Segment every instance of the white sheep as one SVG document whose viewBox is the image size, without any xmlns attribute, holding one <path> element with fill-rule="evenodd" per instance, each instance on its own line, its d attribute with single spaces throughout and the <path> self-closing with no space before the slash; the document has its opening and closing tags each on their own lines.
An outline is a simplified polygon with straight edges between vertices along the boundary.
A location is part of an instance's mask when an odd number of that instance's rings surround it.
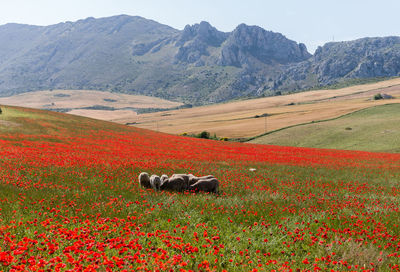
<svg viewBox="0 0 400 272">
<path fill-rule="evenodd" d="M 140 173 L 140 174 L 138 178 L 139 182 L 139 183 L 142 187 L 146 188 L 150 188 L 153 186 L 151 186 L 149 174 L 147 172 L 144 172 Z"/>
<path fill-rule="evenodd" d="M 160 190 L 161 182 L 161 181 L 160 177 L 154 174 L 150 177 L 150 181 L 151 187 L 155 190 Z"/>
</svg>

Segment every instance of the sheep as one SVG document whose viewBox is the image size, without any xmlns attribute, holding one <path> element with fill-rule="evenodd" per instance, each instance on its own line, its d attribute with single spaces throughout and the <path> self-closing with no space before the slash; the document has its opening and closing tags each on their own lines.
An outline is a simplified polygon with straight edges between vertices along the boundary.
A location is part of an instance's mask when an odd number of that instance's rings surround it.
<svg viewBox="0 0 400 272">
<path fill-rule="evenodd" d="M 144 172 L 140 173 L 140 174 L 138 178 L 139 180 L 139 184 L 143 187 L 147 188 L 151 188 L 153 186 L 151 186 L 149 174 L 147 172 Z"/>
<path fill-rule="evenodd" d="M 214 176 L 213 175 L 209 175 L 200 177 L 195 176 L 191 174 L 187 175 L 189 176 L 189 180 L 188 185 L 189 187 L 197 182 L 201 179 L 207 179 L 214 178 Z"/>
<path fill-rule="evenodd" d="M 164 181 L 169 179 L 169 177 L 165 174 L 164 174 L 159 178 L 161 179 L 161 183 L 165 182 Z"/>
<path fill-rule="evenodd" d="M 151 187 L 155 190 L 160 190 L 161 181 L 160 177 L 154 174 L 150 177 L 150 181 Z"/>
<path fill-rule="evenodd" d="M 161 190 L 166 190 L 177 191 L 179 192 L 185 190 L 187 187 L 187 185 L 183 177 L 177 176 L 173 177 L 172 175 L 171 178 L 168 179 L 163 182 L 160 187 Z"/>
<path fill-rule="evenodd" d="M 182 178 L 184 181 L 184 185 L 185 185 L 183 189 L 183 190 L 187 190 L 189 186 L 190 175 L 192 174 L 174 174 L 170 177 L 173 178 L 179 177 Z"/>
<path fill-rule="evenodd" d="M 201 191 L 207 192 L 218 193 L 219 183 L 219 182 L 216 178 L 212 177 L 213 178 L 204 179 L 200 179 L 195 183 L 189 186 L 189 188 L 190 190 Z"/>
</svg>

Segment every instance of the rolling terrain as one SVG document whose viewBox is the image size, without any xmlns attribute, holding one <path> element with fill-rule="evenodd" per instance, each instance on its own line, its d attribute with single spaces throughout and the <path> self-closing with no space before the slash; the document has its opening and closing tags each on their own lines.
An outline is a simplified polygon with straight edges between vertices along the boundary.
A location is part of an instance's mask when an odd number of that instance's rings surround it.
<svg viewBox="0 0 400 272">
<path fill-rule="evenodd" d="M 80 271 L 150 270 L 235 271 L 275 270 L 366 271 L 387 271 L 400 269 L 399 249 L 400 235 L 399 196 L 400 154 L 377 153 L 259 145 L 205 140 L 172 135 L 61 113 L 6 106 L 2 106 L 0 117 L 0 231 L 2 242 L 0 249 L 0 270 L 9 271 L 71 270 Z M 140 187 L 137 180 L 138 174 L 145 171 L 152 174 L 192 173 L 198 175 L 214 174 L 220 181 L 220 193 L 215 195 L 206 193 L 157 191 Z"/>
<path fill-rule="evenodd" d="M 0 97 L 0 104 L 19 106 L 39 109 L 43 109 L 62 112 L 104 120 L 122 123 L 126 120 L 130 120 L 135 119 L 138 111 L 145 109 L 162 109 L 175 108 L 183 105 L 182 103 L 170 101 L 154 97 L 107 92 L 105 91 L 83 90 L 53 90 L 49 91 L 40 91 L 24 93 L 8 97 Z"/>
<path fill-rule="evenodd" d="M 390 104 L 368 108 L 331 120 L 301 125 L 277 131 L 250 141 L 252 143 L 279 145 L 321 148 L 331 148 L 345 150 L 362 150 L 380 152 L 400 153 L 400 103 L 395 104 Z"/>
<path fill-rule="evenodd" d="M 334 118 L 365 108 L 384 104 L 400 102 L 400 78 L 375 83 L 355 86 L 334 90 L 326 90 L 310 91 L 288 95 L 238 101 L 227 103 L 169 111 L 138 115 L 133 121 L 129 119 L 123 122 L 136 122 L 135 126 L 175 134 L 189 133 L 194 134 L 207 131 L 220 137 L 237 138 L 247 138 L 257 136 L 266 132 L 303 123 Z M 373 100 L 374 94 L 383 93 L 391 95 L 396 99 Z M 263 117 L 266 113 L 269 117 Z"/>
</svg>

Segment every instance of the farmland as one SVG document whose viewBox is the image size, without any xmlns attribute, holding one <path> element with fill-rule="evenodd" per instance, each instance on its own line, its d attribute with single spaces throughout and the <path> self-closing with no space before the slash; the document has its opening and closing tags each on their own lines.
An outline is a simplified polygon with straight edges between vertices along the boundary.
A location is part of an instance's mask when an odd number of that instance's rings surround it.
<svg viewBox="0 0 400 272">
<path fill-rule="evenodd" d="M 311 270 L 358 271 L 396 270 L 400 268 L 400 225 L 399 208 L 400 154 L 393 154 L 290 147 L 267 146 L 206 140 L 176 136 L 65 114 L 13 107 L 1 106 L 3 112 L 0 116 L 0 232 L 3 239 L 0 245 L 0 270 L 27 271 L 53 270 L 108 271 L 122 270 L 229 271 Z M 214 174 L 220 181 L 220 194 L 160 192 L 138 187 L 137 176 L 142 171 L 160 174 L 190 172 L 196 175 Z"/>
<path fill-rule="evenodd" d="M 400 153 L 400 104 L 389 104 L 361 110 L 336 119 L 323 122 L 315 122 L 280 130 L 252 140 L 253 143 L 270 144 L 289 146 L 294 146 L 356 150 L 362 150 L 380 152 Z"/>
<path fill-rule="evenodd" d="M 138 115 L 133 119 L 138 127 L 174 134 L 180 134 L 184 133 L 193 134 L 203 131 L 207 131 L 220 137 L 237 138 L 249 138 L 271 131 L 303 123 L 334 118 L 362 109 L 384 104 L 400 102 L 400 77 L 386 81 L 354 86 L 333 90 L 317 90 L 279 96 L 233 101 L 228 103 L 211 105 L 207 106 Z M 378 100 L 372 99 L 378 92 L 391 95 L 396 99 Z M 267 114 L 268 118 L 259 118 Z"/>
<path fill-rule="evenodd" d="M 140 109 L 162 108 L 166 109 L 180 106 L 183 103 L 174 102 L 159 98 L 140 95 L 133 95 L 109 92 L 105 91 L 85 90 L 44 90 L 24 93 L 8 97 L 0 97 L 0 104 L 19 106 L 31 108 L 52 110 L 66 112 L 76 115 L 120 123 L 124 123 L 128 121 L 136 118 L 136 112 Z"/>
</svg>

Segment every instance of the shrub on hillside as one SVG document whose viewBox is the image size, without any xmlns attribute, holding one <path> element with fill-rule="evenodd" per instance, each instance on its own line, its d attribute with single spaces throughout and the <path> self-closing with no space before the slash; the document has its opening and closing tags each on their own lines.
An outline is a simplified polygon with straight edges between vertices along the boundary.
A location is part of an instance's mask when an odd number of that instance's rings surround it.
<svg viewBox="0 0 400 272">
<path fill-rule="evenodd" d="M 202 131 L 198 136 L 198 138 L 209 139 L 210 139 L 210 133 L 206 131 Z"/>
<path fill-rule="evenodd" d="M 383 98 L 382 94 L 379 93 L 374 96 L 374 100 L 379 100 L 383 99 Z"/>
</svg>

